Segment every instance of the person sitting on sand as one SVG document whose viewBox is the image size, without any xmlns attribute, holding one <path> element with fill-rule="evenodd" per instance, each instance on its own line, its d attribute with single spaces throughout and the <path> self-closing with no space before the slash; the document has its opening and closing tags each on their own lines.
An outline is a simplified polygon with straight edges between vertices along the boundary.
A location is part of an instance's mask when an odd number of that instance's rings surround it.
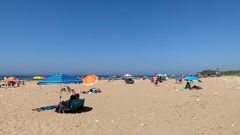
<svg viewBox="0 0 240 135">
<path fill-rule="evenodd" d="M 21 83 L 21 82 L 17 77 L 14 81 L 14 86 L 16 87 L 20 87 Z"/>
<path fill-rule="evenodd" d="M 80 94 L 75 94 L 74 97 L 75 95 L 75 99 L 80 99 Z"/>
<path fill-rule="evenodd" d="M 71 95 L 69 99 L 70 100 L 64 101 L 63 101 L 57 105 L 56 110 L 54 111 L 59 112 L 60 107 L 61 108 L 64 108 L 69 107 L 72 101 L 76 99 L 80 99 L 80 95 L 78 94 L 73 94 L 75 95 Z"/>
<path fill-rule="evenodd" d="M 61 104 L 65 106 L 69 104 L 72 100 L 76 99 L 75 95 L 71 95 L 69 99 L 70 100 L 64 101 L 62 101 Z"/>
<path fill-rule="evenodd" d="M 187 82 L 186 87 L 185 85 L 185 89 L 194 90 L 201 90 L 202 88 L 202 87 L 194 85 L 195 86 L 191 87 L 190 82 Z"/>
<path fill-rule="evenodd" d="M 189 83 L 188 81 L 185 87 L 185 89 L 191 89 L 190 81 Z"/>
</svg>

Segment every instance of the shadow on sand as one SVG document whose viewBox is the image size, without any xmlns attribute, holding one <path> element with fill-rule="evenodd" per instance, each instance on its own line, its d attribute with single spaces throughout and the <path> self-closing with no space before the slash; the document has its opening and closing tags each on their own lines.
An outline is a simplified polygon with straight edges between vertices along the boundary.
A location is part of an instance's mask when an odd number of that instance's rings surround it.
<svg viewBox="0 0 240 135">
<path fill-rule="evenodd" d="M 73 114 L 82 113 L 86 113 L 91 111 L 94 109 L 91 107 L 86 106 L 82 107 L 74 111 L 66 112 L 66 111 L 63 113 Z"/>
<path fill-rule="evenodd" d="M 56 110 L 57 106 L 43 106 L 45 107 L 35 108 L 37 109 L 33 109 L 31 110 L 39 112 L 44 111 L 51 110 L 55 110 L 55 112 L 60 113 L 68 113 L 72 114 L 81 113 L 86 113 L 91 111 L 94 109 L 92 107 L 84 106 L 79 108 L 75 110 L 71 110 L 71 109 L 58 112 L 60 111 Z"/>
</svg>

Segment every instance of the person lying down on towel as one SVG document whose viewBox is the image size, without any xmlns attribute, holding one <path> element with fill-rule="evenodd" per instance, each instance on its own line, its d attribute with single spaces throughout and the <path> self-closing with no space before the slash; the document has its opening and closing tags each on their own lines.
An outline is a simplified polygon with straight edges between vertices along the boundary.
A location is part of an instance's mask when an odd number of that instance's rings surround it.
<svg viewBox="0 0 240 135">
<path fill-rule="evenodd" d="M 184 89 L 191 90 L 201 90 L 202 88 L 202 87 L 194 85 L 192 88 L 190 84 L 188 81 Z"/>
<path fill-rule="evenodd" d="M 94 94 L 103 92 L 99 89 L 93 88 L 87 91 L 80 91 L 80 93 L 85 94 L 92 94 L 90 93 Z"/>
</svg>

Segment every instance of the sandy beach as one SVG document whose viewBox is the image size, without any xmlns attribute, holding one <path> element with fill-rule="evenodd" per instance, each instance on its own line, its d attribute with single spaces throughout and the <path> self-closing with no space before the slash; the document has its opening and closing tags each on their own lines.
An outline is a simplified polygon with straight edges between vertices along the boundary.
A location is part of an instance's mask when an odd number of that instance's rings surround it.
<svg viewBox="0 0 240 135">
<path fill-rule="evenodd" d="M 53 111 L 44 111 L 40 112 L 32 111 L 32 109 L 43 106 L 54 105 L 58 104 L 59 100 L 59 86 L 55 85 L 42 86 L 41 89 L 34 81 L 27 82 L 24 86 L 17 88 L 0 88 L 0 135 L 45 135 L 49 134 L 64 135 L 80 134 L 85 135 L 153 135 L 161 134 L 164 135 L 240 135 L 240 103 L 240 78 L 234 77 L 222 77 L 218 78 L 204 78 L 202 83 L 194 83 L 204 88 L 203 90 L 195 91 L 188 91 L 176 90 L 184 87 L 185 83 L 176 85 L 174 80 L 169 80 L 156 87 L 148 81 L 143 81 L 139 80 L 133 85 L 127 85 L 122 81 L 100 81 L 93 86 L 89 87 L 77 84 L 69 85 L 77 91 L 82 90 L 88 90 L 93 87 L 100 88 L 103 92 L 99 94 L 91 94 L 81 95 L 81 98 L 86 98 L 85 106 L 92 108 L 85 112 L 74 114 L 59 114 Z M 67 100 L 71 94 L 65 92 L 62 99 Z"/>
</svg>

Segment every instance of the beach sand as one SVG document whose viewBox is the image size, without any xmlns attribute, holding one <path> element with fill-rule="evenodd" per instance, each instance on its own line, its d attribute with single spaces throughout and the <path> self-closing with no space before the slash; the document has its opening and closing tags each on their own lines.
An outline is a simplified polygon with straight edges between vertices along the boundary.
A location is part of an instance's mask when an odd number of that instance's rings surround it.
<svg viewBox="0 0 240 135">
<path fill-rule="evenodd" d="M 59 100 L 59 86 L 55 85 L 42 86 L 41 88 L 34 82 L 28 82 L 23 86 L 19 88 L 0 89 L 0 135 L 45 135 L 49 134 L 58 135 L 71 135 L 75 134 L 84 135 L 240 135 L 240 78 L 234 77 L 222 77 L 218 78 L 205 78 L 202 83 L 194 83 L 205 89 L 198 91 L 188 91 L 176 90 L 184 87 L 185 84 L 175 84 L 175 80 L 169 80 L 156 87 L 148 81 L 138 81 L 133 85 L 127 85 L 122 81 L 100 81 L 91 87 L 80 85 L 69 85 L 77 91 L 82 90 L 87 90 L 93 87 L 100 88 L 103 92 L 99 94 L 94 94 L 80 95 L 86 100 L 85 105 L 92 109 L 85 112 L 74 114 L 59 114 L 53 111 L 44 111 L 40 112 L 32 111 L 32 109 L 43 106 L 54 105 L 58 104 Z M 62 99 L 67 100 L 71 94 L 65 92 Z"/>
</svg>

